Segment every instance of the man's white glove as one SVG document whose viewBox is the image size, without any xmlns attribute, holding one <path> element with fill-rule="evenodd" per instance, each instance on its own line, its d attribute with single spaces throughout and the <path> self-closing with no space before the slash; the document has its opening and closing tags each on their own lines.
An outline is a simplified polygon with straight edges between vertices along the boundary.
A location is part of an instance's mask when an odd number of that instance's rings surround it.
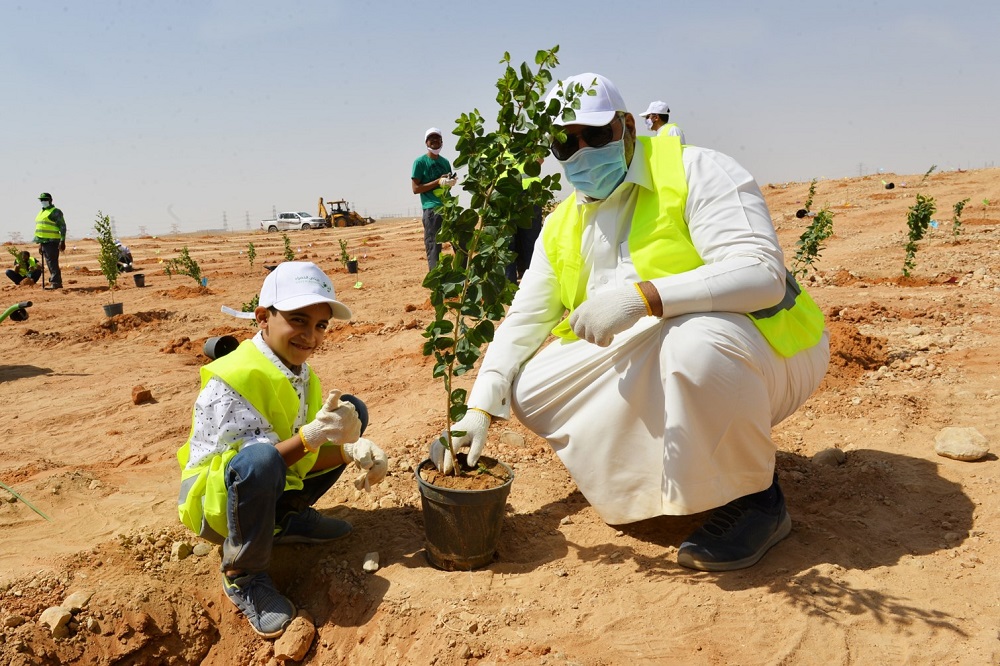
<svg viewBox="0 0 1000 666">
<path fill-rule="evenodd" d="M 354 481 L 356 489 L 363 489 L 370 492 L 372 485 L 376 485 L 385 479 L 388 468 L 388 462 L 387 457 L 383 450 L 371 441 L 362 437 L 352 444 L 344 444 L 342 448 L 345 464 L 352 462 L 365 472 Z"/>
<path fill-rule="evenodd" d="M 325 442 L 332 442 L 336 444 L 342 444 L 356 441 L 360 437 L 361 423 L 354 405 L 349 402 L 341 401 L 342 391 L 334 390 L 329 393 L 327 400 L 312 421 L 303 426 L 298 433 L 304 438 L 303 443 L 308 450 L 317 451 Z"/>
<path fill-rule="evenodd" d="M 485 445 L 491 418 L 486 412 L 470 408 L 462 419 L 452 425 L 451 432 L 464 431 L 464 435 L 458 436 L 452 435 L 452 443 L 456 451 L 461 447 L 468 445 L 469 449 L 467 460 L 468 465 L 473 466 L 477 463 Z M 448 474 L 454 469 L 454 460 L 446 443 L 447 432 L 443 432 L 441 437 L 430 443 L 429 457 L 438 470 Z"/>
<path fill-rule="evenodd" d="M 438 180 L 438 186 L 445 188 L 450 188 L 457 183 L 457 177 L 451 177 L 448 175 L 443 175 Z"/>
<path fill-rule="evenodd" d="M 598 293 L 590 297 L 574 310 L 569 321 L 572 330 L 579 338 L 603 347 L 609 346 L 615 334 L 626 330 L 636 323 L 640 318 L 648 314 L 647 307 L 635 284 L 630 284 L 623 287 Z"/>
</svg>

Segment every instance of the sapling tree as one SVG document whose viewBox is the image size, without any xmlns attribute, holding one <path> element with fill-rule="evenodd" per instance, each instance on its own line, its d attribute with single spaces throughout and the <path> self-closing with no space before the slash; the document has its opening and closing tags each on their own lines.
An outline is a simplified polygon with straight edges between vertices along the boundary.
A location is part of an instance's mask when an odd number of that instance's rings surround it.
<svg viewBox="0 0 1000 666">
<path fill-rule="evenodd" d="M 346 267 L 349 261 L 355 261 L 357 256 L 350 255 L 347 249 L 347 242 L 343 239 L 339 239 L 340 255 L 340 260 L 344 265 Z"/>
<path fill-rule="evenodd" d="M 251 271 L 253 270 L 254 265 L 257 254 L 256 253 L 256 249 L 252 241 L 248 243 L 247 256 L 249 263 Z"/>
<path fill-rule="evenodd" d="M 119 254 L 111 227 L 110 217 L 98 211 L 94 226 L 96 237 L 99 244 L 98 260 L 100 269 L 108 284 L 112 304 L 114 304 L 114 291 L 116 287 L 119 274 L 119 267 L 118 260 Z"/>
<path fill-rule="evenodd" d="M 825 207 L 814 216 L 809 225 L 796 242 L 797 248 L 792 267 L 795 277 L 805 277 L 809 269 L 819 258 L 825 242 L 833 233 L 833 214 Z"/>
<path fill-rule="evenodd" d="M 166 261 L 164 269 L 166 274 L 171 277 L 175 274 L 188 276 L 195 280 L 199 285 L 202 283 L 202 275 L 200 266 L 194 258 L 192 258 L 186 245 L 180 250 L 179 257 Z"/>
<path fill-rule="evenodd" d="M 937 165 L 932 165 L 923 175 L 921 179 L 918 184 L 918 187 L 923 185 L 932 172 L 936 171 Z"/>
<path fill-rule="evenodd" d="M 283 239 L 284 251 L 284 259 L 287 261 L 295 261 L 295 254 L 291 247 L 291 243 L 290 239 L 287 234 L 283 233 L 282 235 Z"/>
<path fill-rule="evenodd" d="M 512 67 L 509 52 L 499 61 L 506 67 L 496 83 L 498 108 L 495 128 L 488 131 L 478 108 L 459 117 L 455 128 L 457 155 L 453 166 L 467 168 L 467 175 L 461 185 L 470 202 L 466 207 L 453 192 L 438 190 L 442 200 L 442 226 L 437 241 L 450 244 L 455 253 L 442 253 L 436 266 L 428 272 L 422 284 L 429 290 L 435 316 L 424 332 L 423 355 L 435 357 L 432 375 L 443 380 L 446 428 L 442 439 L 456 461 L 452 437 L 465 434 L 451 429 L 454 422 L 465 416 L 467 390 L 455 387 L 453 380 L 472 369 L 480 357 L 484 346 L 492 341 L 496 323 L 502 319 L 517 287 L 506 279 L 505 268 L 514 257 L 508 243 L 517 226 L 529 226 L 535 205 L 544 209 L 553 200 L 552 189 L 559 189 L 559 175 L 545 175 L 523 187 L 522 176 L 540 177 L 540 162 L 546 156 L 552 135 L 566 137 L 552 121 L 561 110 L 565 121 L 575 117 L 572 108 L 584 90 L 578 85 L 567 92 L 565 108 L 557 99 L 544 104 L 545 89 L 552 81 L 551 70 L 558 63 L 556 47 L 536 53 L 534 70 L 526 63 Z M 455 464 L 455 473 L 460 473 L 460 465 Z"/>
<path fill-rule="evenodd" d="M 955 237 L 959 236 L 961 232 L 961 216 L 965 206 L 971 200 L 968 197 L 955 203 L 953 207 L 952 232 Z"/>
<path fill-rule="evenodd" d="M 907 223 L 909 230 L 908 241 L 905 247 L 906 253 L 903 270 L 903 275 L 909 278 L 911 269 L 915 267 L 915 257 L 917 249 L 917 242 L 923 238 L 936 210 L 934 198 L 917 193 L 916 198 L 916 203 L 908 209 Z"/>
<path fill-rule="evenodd" d="M 804 204 L 804 208 L 807 212 L 811 210 L 812 203 L 815 195 L 817 179 L 815 178 L 811 180 L 807 195 L 807 198 Z"/>
</svg>

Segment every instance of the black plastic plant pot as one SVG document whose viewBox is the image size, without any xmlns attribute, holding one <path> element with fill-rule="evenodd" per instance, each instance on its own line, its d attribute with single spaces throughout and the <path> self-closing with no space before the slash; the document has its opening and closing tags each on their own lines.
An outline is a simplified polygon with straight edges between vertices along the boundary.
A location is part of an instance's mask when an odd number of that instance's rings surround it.
<svg viewBox="0 0 1000 666">
<path fill-rule="evenodd" d="M 207 339 L 203 347 L 203 353 L 211 359 L 216 360 L 235 350 L 239 345 L 239 341 L 233 336 L 226 335 L 222 336 L 212 337 Z"/>
<path fill-rule="evenodd" d="M 123 303 L 119 302 L 103 306 L 104 312 L 106 316 L 110 318 L 114 316 L 123 314 Z"/>
<path fill-rule="evenodd" d="M 808 215 L 808 211 L 807 210 L 803 208 L 796 211 L 796 216 L 798 219 L 802 219 Z"/>
<path fill-rule="evenodd" d="M 358 272 L 358 260 L 349 260 L 346 262 L 346 266 L 349 273 L 354 274 Z"/>
<path fill-rule="evenodd" d="M 143 273 L 136 273 L 132 275 L 136 287 L 145 287 L 145 281 Z"/>
<path fill-rule="evenodd" d="M 421 498 L 425 532 L 425 553 L 429 562 L 437 568 L 448 571 L 467 571 L 483 567 L 494 561 L 499 541 L 507 500 L 514 477 L 513 469 L 501 462 L 508 475 L 506 482 L 499 487 L 482 490 L 464 490 L 444 488 L 430 484 L 420 477 L 420 469 L 432 466 L 431 460 L 425 460 L 415 471 Z"/>
<path fill-rule="evenodd" d="M 890 190 L 894 189 L 895 186 L 894 183 L 890 182 L 885 184 L 885 188 L 886 190 Z"/>
</svg>

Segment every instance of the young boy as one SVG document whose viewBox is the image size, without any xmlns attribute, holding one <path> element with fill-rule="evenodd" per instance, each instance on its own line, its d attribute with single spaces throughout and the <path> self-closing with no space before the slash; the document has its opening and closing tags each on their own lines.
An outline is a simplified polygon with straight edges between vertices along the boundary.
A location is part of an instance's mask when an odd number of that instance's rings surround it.
<svg viewBox="0 0 1000 666">
<path fill-rule="evenodd" d="M 353 462 L 368 473 L 357 481 L 369 486 L 383 481 L 388 465 L 384 452 L 370 440 L 360 438 L 367 424 L 367 411 L 362 401 L 333 390 L 324 401 L 319 380 L 305 362 L 321 344 L 331 319 L 350 320 L 351 310 L 337 300 L 330 280 L 315 263 L 285 261 L 265 278 L 254 315 L 260 332 L 230 353 L 201 368 L 201 391 L 194 406 L 192 429 L 187 443 L 177 452 L 182 472 L 178 511 L 182 522 L 200 536 L 223 545 L 222 570 L 225 593 L 248 619 L 254 631 L 266 638 L 279 637 L 296 614 L 295 605 L 278 591 L 267 572 L 274 543 L 323 543 L 346 536 L 353 529 L 348 522 L 323 515 L 311 507 Z"/>
</svg>

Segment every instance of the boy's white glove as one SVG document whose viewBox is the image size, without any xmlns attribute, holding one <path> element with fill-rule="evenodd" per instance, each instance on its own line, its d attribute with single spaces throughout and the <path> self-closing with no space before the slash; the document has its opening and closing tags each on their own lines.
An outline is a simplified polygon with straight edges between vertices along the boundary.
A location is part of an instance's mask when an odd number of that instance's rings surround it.
<svg viewBox="0 0 1000 666">
<path fill-rule="evenodd" d="M 579 338 L 603 347 L 609 346 L 615 334 L 626 330 L 648 313 L 646 304 L 633 283 L 620 288 L 601 292 L 590 297 L 574 310 L 569 321 L 572 330 Z"/>
<path fill-rule="evenodd" d="M 307 448 L 313 451 L 317 450 L 326 442 L 341 444 L 358 440 L 361 430 L 361 423 L 354 405 L 348 402 L 341 401 L 342 391 L 334 390 L 329 393 L 327 400 L 312 421 L 303 426 L 299 432 L 305 439 L 304 443 Z"/>
<path fill-rule="evenodd" d="M 370 492 L 372 485 L 376 485 L 385 479 L 388 468 L 387 456 L 381 448 L 368 439 L 361 438 L 352 444 L 344 444 L 342 448 L 345 464 L 352 462 L 365 472 L 354 481 L 356 489 L 363 489 Z"/>
<path fill-rule="evenodd" d="M 438 185 L 444 188 L 449 188 L 453 186 L 457 183 L 457 177 L 451 177 L 447 175 L 441 176 L 438 180 Z"/>
<path fill-rule="evenodd" d="M 452 435 L 452 444 L 456 450 L 468 444 L 467 465 L 475 466 L 484 448 L 491 420 L 490 415 L 483 411 L 470 408 L 462 419 L 452 425 L 451 432 L 464 431 L 464 435 L 458 436 Z M 454 460 L 446 443 L 447 432 L 430 444 L 429 457 L 438 470 L 448 474 L 454 469 Z"/>
</svg>

